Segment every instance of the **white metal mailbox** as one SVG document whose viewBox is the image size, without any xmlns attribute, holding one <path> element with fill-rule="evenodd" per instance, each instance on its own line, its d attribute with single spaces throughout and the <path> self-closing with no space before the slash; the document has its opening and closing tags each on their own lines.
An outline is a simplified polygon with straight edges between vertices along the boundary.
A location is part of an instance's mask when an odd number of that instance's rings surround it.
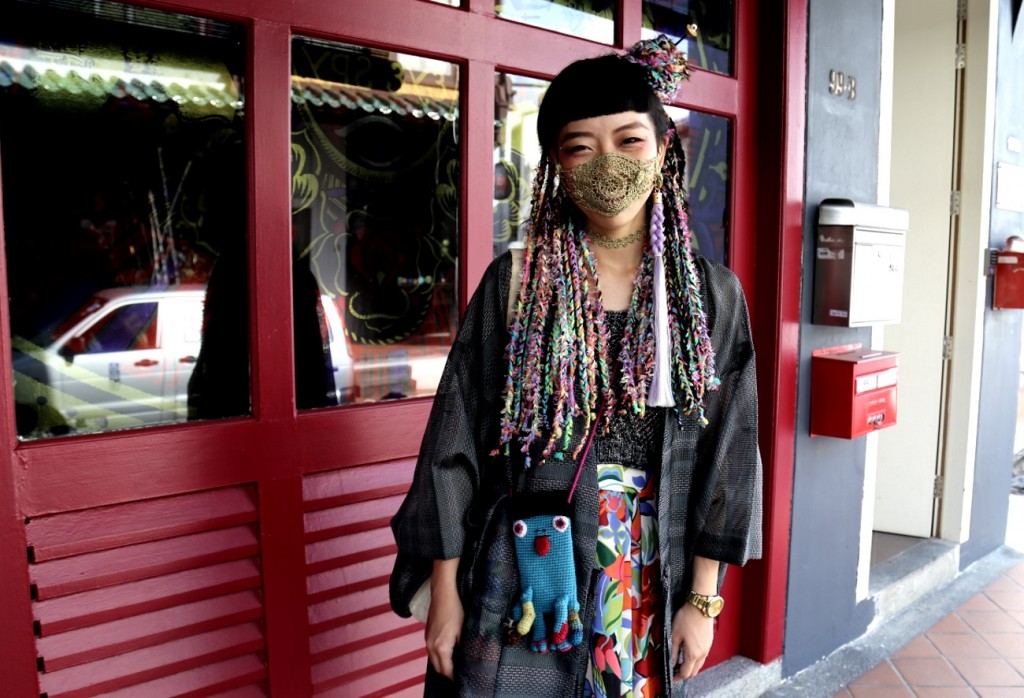
<svg viewBox="0 0 1024 698">
<path fill-rule="evenodd" d="M 842 199 L 826 199 L 820 204 L 816 237 L 816 250 L 813 313 L 813 323 L 849 327 L 901 322 L 906 234 L 909 227 L 909 211 Z"/>
</svg>

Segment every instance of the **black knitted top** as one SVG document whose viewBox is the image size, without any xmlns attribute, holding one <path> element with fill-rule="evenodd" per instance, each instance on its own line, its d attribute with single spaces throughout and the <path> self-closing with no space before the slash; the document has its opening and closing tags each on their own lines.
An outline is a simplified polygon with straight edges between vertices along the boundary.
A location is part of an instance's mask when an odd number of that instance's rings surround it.
<svg viewBox="0 0 1024 698">
<path fill-rule="evenodd" d="M 664 408 L 648 408 L 645 417 L 618 408 L 612 418 L 609 432 L 605 434 L 600 430 L 596 433 L 592 447 L 597 463 L 617 464 L 646 470 L 660 458 Z M 618 357 L 628 317 L 628 310 L 614 311 L 605 310 L 604 315 L 608 336 L 608 356 Z M 622 387 L 616 381 L 612 387 L 616 400 L 621 399 Z"/>
</svg>

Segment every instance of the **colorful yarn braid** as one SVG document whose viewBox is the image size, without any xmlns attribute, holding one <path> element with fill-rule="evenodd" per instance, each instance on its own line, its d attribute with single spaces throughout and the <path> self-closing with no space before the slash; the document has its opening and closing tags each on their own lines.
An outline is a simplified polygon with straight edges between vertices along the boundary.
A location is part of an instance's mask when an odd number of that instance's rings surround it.
<svg viewBox="0 0 1024 698">
<path fill-rule="evenodd" d="M 656 93 L 664 104 L 671 101 L 680 83 L 690 77 L 690 68 L 683 54 L 667 35 L 661 34 L 653 39 L 643 40 L 635 44 L 624 56 L 627 60 L 647 68 L 647 82 Z"/>
</svg>

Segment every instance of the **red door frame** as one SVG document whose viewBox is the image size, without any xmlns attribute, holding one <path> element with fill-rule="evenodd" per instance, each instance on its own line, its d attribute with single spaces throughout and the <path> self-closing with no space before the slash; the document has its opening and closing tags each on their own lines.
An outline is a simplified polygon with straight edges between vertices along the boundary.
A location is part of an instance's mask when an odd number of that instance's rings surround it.
<svg viewBox="0 0 1024 698">
<path fill-rule="evenodd" d="M 349 0 L 343 4 L 303 0 L 285 3 L 244 0 L 140 0 L 137 4 L 237 21 L 250 27 L 247 96 L 250 274 L 253 417 L 25 444 L 17 442 L 13 404 L 9 391 L 0 402 L 0 439 L 10 454 L 9 466 L 0 468 L 0 608 L 6 631 L 0 637 L 0 681 L 13 696 L 38 693 L 25 549 L 24 518 L 243 483 L 258 484 L 263 555 L 264 590 L 271 691 L 279 696 L 309 693 L 310 659 L 305 625 L 294 621 L 306 615 L 302 519 L 302 476 L 312 472 L 409 457 L 417 452 L 430 400 L 298 414 L 295 408 L 291 315 L 289 133 L 290 44 L 293 33 L 391 48 L 458 62 L 463 69 L 462 231 L 491 230 L 491 129 L 464 127 L 493 121 L 493 100 L 468 98 L 491 92 L 495 68 L 546 78 L 573 59 L 600 52 L 601 46 L 576 38 L 494 20 L 493 0 L 465 0 L 462 11 L 420 0 Z M 781 656 L 786 591 L 795 418 L 803 198 L 805 64 L 807 0 L 787 0 L 782 11 L 746 1 L 737 17 L 736 78 L 697 71 L 678 104 L 735 118 L 733 225 L 732 263 L 750 298 L 759 357 L 762 451 L 765 464 L 765 559 L 744 572 L 742 604 L 747 619 L 741 652 L 763 663 Z M 492 256 L 490 236 L 468 233 L 461 235 L 460 303 L 464 304 Z M 640 0 L 620 0 L 619 46 L 640 38 Z M 8 307 L 0 302 L 0 347 L 10 347 Z M 11 385 L 10 351 L 0 351 L 0 386 Z M 6 288 L 6 259 L 0 256 L 0 287 Z M 739 89 L 742 80 L 755 81 L 757 89 Z"/>
</svg>

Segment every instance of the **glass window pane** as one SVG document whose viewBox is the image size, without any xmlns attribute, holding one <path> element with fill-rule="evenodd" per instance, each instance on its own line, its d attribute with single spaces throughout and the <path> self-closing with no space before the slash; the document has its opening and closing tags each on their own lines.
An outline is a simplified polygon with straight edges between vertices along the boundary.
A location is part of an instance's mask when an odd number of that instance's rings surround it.
<svg viewBox="0 0 1024 698">
<path fill-rule="evenodd" d="M 32 438 L 179 422 L 204 416 L 235 416 L 249 413 L 245 279 L 245 169 L 243 139 L 244 28 L 219 21 L 96 0 L 34 1 L 0 1 L 0 146 L 18 436 Z M 237 291 L 221 293 L 223 313 L 206 304 L 206 342 L 201 341 L 207 283 L 233 265 L 242 269 L 235 277 Z M 216 385 L 204 385 L 199 372 L 217 374 Z M 218 406 L 212 408 L 202 398 L 217 395 Z M 216 362 L 217 352 L 230 360 Z"/>
<path fill-rule="evenodd" d="M 461 7 L 461 0 L 428 0 L 428 1 L 436 3 L 450 6 L 455 7 Z"/>
<path fill-rule="evenodd" d="M 495 12 L 501 18 L 551 30 L 602 43 L 611 44 L 614 40 L 614 34 L 617 11 L 617 0 L 495 0 Z"/>
<path fill-rule="evenodd" d="M 676 124 L 677 131 L 683 141 L 687 159 L 686 176 L 692 242 L 695 252 L 716 261 L 727 263 L 730 187 L 729 167 L 731 150 L 731 121 L 727 118 L 698 111 L 669 107 L 667 111 Z"/>
<path fill-rule="evenodd" d="M 541 154 L 536 125 L 541 97 L 548 86 L 548 81 L 499 72 L 496 76 L 495 95 L 496 118 L 494 160 L 494 177 L 493 226 L 494 256 L 499 256 L 508 248 L 510 243 L 525 239 L 525 225 L 529 222 L 533 179 Z"/>
<path fill-rule="evenodd" d="M 730 0 L 720 0 L 712 3 L 694 0 L 643 0 L 643 38 L 651 38 L 663 33 L 677 40 L 684 40 L 681 48 L 692 65 L 709 71 L 730 75 L 733 69 L 733 31 L 734 3 Z"/>
<path fill-rule="evenodd" d="M 293 46 L 292 204 L 297 400 L 300 409 L 433 395 L 454 336 L 458 316 L 456 263 L 459 246 L 459 161 L 458 122 L 459 70 L 455 64 L 404 54 L 297 38 Z"/>
</svg>

